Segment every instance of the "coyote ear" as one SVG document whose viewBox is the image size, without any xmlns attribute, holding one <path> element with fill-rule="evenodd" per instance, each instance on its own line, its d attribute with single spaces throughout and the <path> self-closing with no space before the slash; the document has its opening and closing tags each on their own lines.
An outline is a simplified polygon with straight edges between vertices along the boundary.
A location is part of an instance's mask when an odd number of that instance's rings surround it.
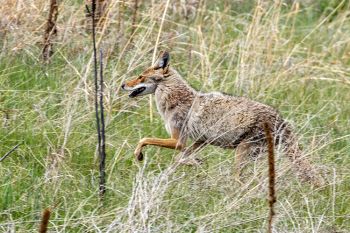
<svg viewBox="0 0 350 233">
<path fill-rule="evenodd" d="M 168 52 L 166 51 L 162 51 L 159 56 L 158 59 L 155 64 L 154 68 L 157 69 L 161 68 L 163 69 L 167 68 L 167 67 L 169 64 L 170 56 Z"/>
</svg>

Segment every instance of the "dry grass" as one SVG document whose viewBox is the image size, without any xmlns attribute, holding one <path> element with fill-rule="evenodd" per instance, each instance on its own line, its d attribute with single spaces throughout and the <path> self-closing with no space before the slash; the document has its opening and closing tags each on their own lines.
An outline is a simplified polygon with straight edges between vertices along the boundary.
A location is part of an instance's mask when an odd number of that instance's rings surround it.
<svg viewBox="0 0 350 233">
<path fill-rule="evenodd" d="M 6 0 L 0 6 L 0 58 L 0 118 L 2 122 L 0 155 L 4 154 L 19 142 L 24 142 L 13 155 L 0 163 L 0 232 L 23 232 L 37 230 L 40 224 L 41 210 L 59 201 L 60 205 L 51 214 L 49 232 L 263 232 L 267 227 L 267 163 L 257 161 L 249 166 L 244 173 L 244 185 L 237 184 L 233 178 L 233 152 L 212 147 L 203 148 L 199 153 L 205 164 L 196 168 L 178 166 L 172 159 L 175 155 L 173 151 L 147 147 L 144 163 L 135 162 L 132 152 L 136 143 L 142 136 L 166 136 L 163 124 L 155 109 L 146 98 L 131 100 L 119 90 L 121 83 L 149 65 L 156 50 L 166 49 L 172 52 L 172 65 L 178 69 L 193 86 L 204 91 L 215 90 L 246 96 L 275 106 L 297 129 L 306 152 L 329 183 L 317 190 L 298 182 L 280 152 L 276 150 L 276 187 L 279 197 L 276 207 L 275 232 L 347 232 L 349 228 L 350 205 L 349 188 L 350 172 L 348 167 L 350 148 L 349 67 L 350 59 L 349 32 L 349 4 L 345 1 L 329 4 L 330 10 L 322 10 L 315 0 L 306 3 L 274 1 L 234 1 L 230 4 L 226 1 L 216 3 L 208 1 L 139 1 L 136 24 L 132 19 L 135 1 L 107 1 L 105 18 L 97 35 L 97 45 L 105 51 L 105 97 L 107 149 L 107 194 L 103 207 L 98 202 L 98 180 L 97 151 L 93 109 L 92 52 L 89 30 L 86 24 L 85 5 L 65 0 L 59 6 L 55 50 L 50 66 L 43 66 L 40 60 L 42 41 L 50 1 L 39 0 L 19 1 Z M 49 158 L 60 157 L 60 166 L 50 166 Z M 50 174 L 50 178 L 45 180 L 45 174 Z"/>
</svg>

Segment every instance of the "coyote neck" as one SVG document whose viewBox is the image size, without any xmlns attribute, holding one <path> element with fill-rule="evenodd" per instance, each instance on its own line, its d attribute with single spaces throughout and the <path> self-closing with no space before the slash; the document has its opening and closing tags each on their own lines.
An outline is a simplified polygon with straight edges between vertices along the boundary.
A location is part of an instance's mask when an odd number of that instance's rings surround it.
<svg viewBox="0 0 350 233">
<path fill-rule="evenodd" d="M 187 115 L 191 108 L 193 102 L 196 95 L 196 91 L 185 82 L 181 77 L 175 70 L 170 70 L 170 76 L 163 81 L 159 83 L 155 92 L 155 98 L 158 111 L 162 117 L 166 124 L 170 124 L 170 121 L 177 122 L 178 126 L 176 127 L 182 127 L 187 117 Z M 168 126 L 167 129 L 169 131 Z"/>
</svg>

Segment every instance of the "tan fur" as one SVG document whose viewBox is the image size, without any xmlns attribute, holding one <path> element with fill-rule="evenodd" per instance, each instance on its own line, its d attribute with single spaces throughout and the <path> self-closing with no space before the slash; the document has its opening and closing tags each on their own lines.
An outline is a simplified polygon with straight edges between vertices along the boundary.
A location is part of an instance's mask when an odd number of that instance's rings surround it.
<svg viewBox="0 0 350 233">
<path fill-rule="evenodd" d="M 287 122 L 283 120 L 279 113 L 274 108 L 247 98 L 227 95 L 218 92 L 202 93 L 195 90 L 173 69 L 169 65 L 169 54 L 165 52 L 160 55 L 156 64 L 145 71 L 135 79 L 123 84 L 123 89 L 134 91 L 130 96 L 134 97 L 140 95 L 135 89 L 146 87 L 145 93 L 154 93 L 158 111 L 165 123 L 166 130 L 171 135 L 170 139 L 147 138 L 141 139 L 135 151 L 137 157 L 142 159 L 142 148 L 147 145 L 154 145 L 182 151 L 181 160 L 185 162 L 190 155 L 205 145 L 209 144 L 225 148 L 236 149 L 236 175 L 240 173 L 241 162 L 247 157 L 255 156 L 266 151 L 267 147 L 264 132 L 264 123 L 267 122 L 270 126 L 276 145 L 282 144 L 286 148 L 285 152 L 302 179 L 310 182 L 317 183 L 317 179 L 311 165 L 302 153 L 298 145 L 296 136 L 292 132 L 291 128 Z M 192 147 L 185 148 L 187 138 L 191 138 L 194 142 Z M 192 164 L 191 159 L 186 161 Z"/>
</svg>

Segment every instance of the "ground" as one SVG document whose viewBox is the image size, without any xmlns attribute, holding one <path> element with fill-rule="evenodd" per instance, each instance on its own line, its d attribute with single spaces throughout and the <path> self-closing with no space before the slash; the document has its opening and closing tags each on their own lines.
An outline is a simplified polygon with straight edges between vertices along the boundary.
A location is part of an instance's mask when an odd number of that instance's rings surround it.
<svg viewBox="0 0 350 233">
<path fill-rule="evenodd" d="M 277 192 L 276 217 L 273 224 L 275 232 L 350 232 L 350 226 L 350 41 L 350 13 L 348 1 L 309 0 L 302 3 L 295 1 L 195 1 L 141 1 L 133 24 L 134 1 L 110 1 L 106 18 L 98 32 L 98 47 L 102 49 L 104 62 L 107 165 L 107 192 L 103 201 L 99 201 L 98 186 L 99 182 L 96 125 L 94 115 L 94 96 L 91 34 L 83 2 L 60 1 L 56 36 L 53 40 L 54 53 L 49 64 L 42 62 L 41 54 L 49 3 L 42 0 L 16 1 L 7 0 L 0 7 L 0 46 L 0 126 L 1 157 L 18 143 L 20 147 L 0 163 L 0 232 L 37 232 L 43 210 L 48 207 L 53 208 L 48 231 L 56 232 L 265 232 L 267 228 L 268 205 L 267 200 L 267 163 L 264 159 L 250 164 L 244 172 L 242 185 L 234 180 L 234 151 L 208 146 L 199 153 L 205 164 L 199 167 L 175 166 L 176 152 L 168 149 L 148 147 L 144 150 L 145 161 L 137 162 L 132 154 L 139 138 L 152 136 L 164 138 L 168 137 L 161 119 L 150 96 L 130 100 L 120 88 L 121 84 L 151 65 L 155 48 L 170 51 L 172 58 L 171 63 L 194 88 L 204 91 L 219 91 L 248 97 L 275 107 L 294 127 L 306 154 L 327 182 L 321 187 L 315 188 L 298 180 L 283 155 L 277 152 Z"/>
</svg>

